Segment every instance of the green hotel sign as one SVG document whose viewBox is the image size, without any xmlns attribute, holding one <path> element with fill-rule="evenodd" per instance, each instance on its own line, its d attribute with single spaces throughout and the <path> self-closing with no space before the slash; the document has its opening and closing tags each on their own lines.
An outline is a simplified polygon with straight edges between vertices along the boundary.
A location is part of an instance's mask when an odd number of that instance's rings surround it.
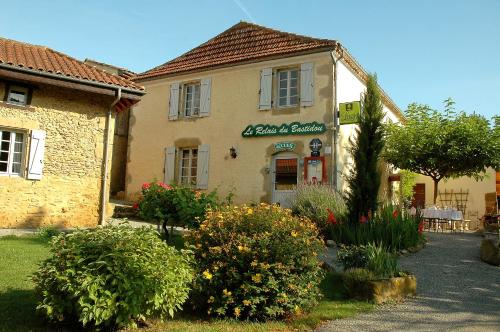
<svg viewBox="0 0 500 332">
<path fill-rule="evenodd" d="M 275 125 L 262 124 L 252 125 L 247 126 L 244 131 L 243 129 L 242 136 L 245 137 L 253 137 L 276 136 L 299 135 L 311 135 L 324 133 L 326 130 L 325 124 L 315 122 L 305 123 L 293 122 L 289 124 Z"/>
<path fill-rule="evenodd" d="M 358 101 L 352 101 L 354 102 L 344 103 L 340 103 L 339 106 L 339 123 L 340 125 L 349 124 L 359 123 L 359 120 L 361 111 L 360 102 Z"/>
<path fill-rule="evenodd" d="M 279 142 L 274 144 L 274 147 L 276 151 L 292 151 L 295 149 L 296 145 L 295 143 L 291 142 Z"/>
</svg>

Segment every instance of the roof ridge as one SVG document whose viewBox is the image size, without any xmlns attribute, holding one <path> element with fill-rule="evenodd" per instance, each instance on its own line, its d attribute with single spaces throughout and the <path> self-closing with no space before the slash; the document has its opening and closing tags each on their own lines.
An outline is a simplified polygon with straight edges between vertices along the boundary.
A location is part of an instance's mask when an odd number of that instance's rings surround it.
<svg viewBox="0 0 500 332">
<path fill-rule="evenodd" d="M 306 35 L 298 34 L 277 29 L 268 27 L 254 23 L 243 21 L 241 21 L 237 24 L 241 23 L 245 23 L 245 24 L 253 26 L 266 30 L 279 33 L 297 38 L 301 38 L 309 40 L 319 41 L 326 42 L 337 42 L 339 41 L 333 39 L 319 38 Z"/>
</svg>

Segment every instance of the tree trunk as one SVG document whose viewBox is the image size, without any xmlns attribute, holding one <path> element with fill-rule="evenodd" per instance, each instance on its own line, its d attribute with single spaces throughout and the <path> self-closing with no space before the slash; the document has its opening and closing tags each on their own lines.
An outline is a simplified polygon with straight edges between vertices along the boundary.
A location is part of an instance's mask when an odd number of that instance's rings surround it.
<svg viewBox="0 0 500 332">
<path fill-rule="evenodd" d="M 436 205 L 438 192 L 438 184 L 440 180 L 437 179 L 433 179 L 434 183 L 434 189 L 433 204 Z"/>
</svg>

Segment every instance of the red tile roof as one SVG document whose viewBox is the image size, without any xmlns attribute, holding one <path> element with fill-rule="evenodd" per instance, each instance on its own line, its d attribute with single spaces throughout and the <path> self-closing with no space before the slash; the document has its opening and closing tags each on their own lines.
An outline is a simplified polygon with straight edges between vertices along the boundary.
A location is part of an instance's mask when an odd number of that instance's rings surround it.
<svg viewBox="0 0 500 332">
<path fill-rule="evenodd" d="M 166 63 L 138 75 L 133 80 L 140 80 L 165 75 L 209 68 L 221 65 L 233 64 L 246 61 L 259 60 L 275 56 L 305 52 L 323 49 L 334 49 L 339 44 L 333 40 L 313 38 L 279 31 L 246 22 L 240 22 L 212 39 L 184 54 Z"/>
<path fill-rule="evenodd" d="M 111 74 L 84 63 L 67 55 L 43 46 L 34 45 L 13 40 L 0 38 L 0 64 L 8 65 L 14 69 L 28 69 L 41 74 L 55 74 L 65 78 L 70 78 L 82 81 L 82 83 L 102 83 L 114 86 L 140 91 L 144 90 L 144 88 L 125 78 Z"/>
</svg>

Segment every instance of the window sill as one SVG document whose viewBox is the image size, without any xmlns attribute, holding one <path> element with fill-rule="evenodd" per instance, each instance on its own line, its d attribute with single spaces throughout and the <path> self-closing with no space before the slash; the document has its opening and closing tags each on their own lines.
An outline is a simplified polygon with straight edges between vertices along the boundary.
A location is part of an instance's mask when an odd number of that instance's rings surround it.
<svg viewBox="0 0 500 332">
<path fill-rule="evenodd" d="M 3 105 L 10 108 L 24 110 L 33 110 L 34 108 L 33 106 L 29 105 L 23 105 L 25 106 L 9 103 L 5 101 L 0 101 L 0 105 Z"/>
<path fill-rule="evenodd" d="M 16 178 L 21 179 L 25 178 L 23 176 L 18 174 L 14 174 L 0 173 L 0 177 L 3 178 Z"/>
</svg>

